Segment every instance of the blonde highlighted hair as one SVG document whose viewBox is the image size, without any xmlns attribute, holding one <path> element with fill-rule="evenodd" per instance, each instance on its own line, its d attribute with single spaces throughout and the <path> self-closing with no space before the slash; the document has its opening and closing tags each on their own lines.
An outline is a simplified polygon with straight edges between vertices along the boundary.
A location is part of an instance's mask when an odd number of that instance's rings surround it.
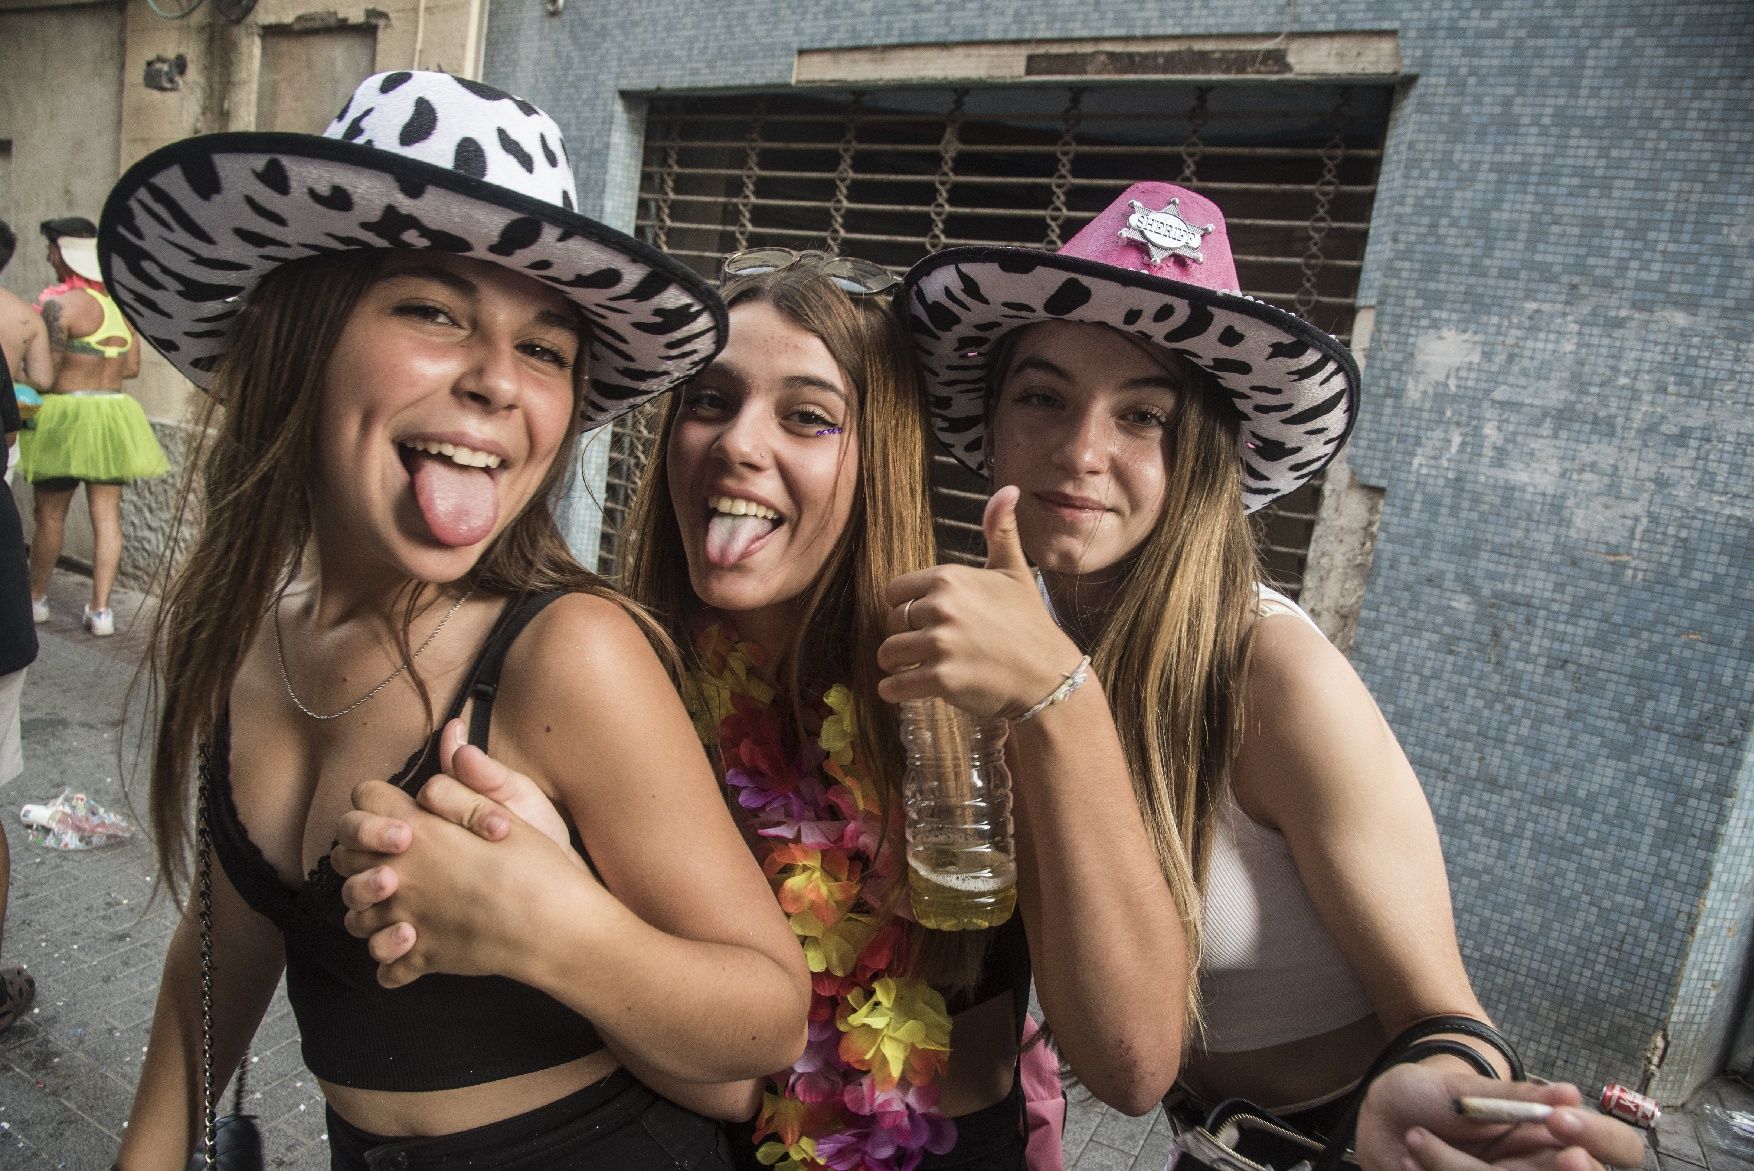
<svg viewBox="0 0 1754 1171">
<path fill-rule="evenodd" d="M 1203 893 L 1217 815 L 1229 788 L 1244 725 L 1243 684 L 1261 569 L 1254 538 L 1243 509 L 1237 418 L 1215 382 L 1186 359 L 1160 347 L 1141 346 L 1170 372 L 1182 394 L 1167 435 L 1165 496 L 1158 521 L 1124 567 L 1086 648 L 1106 691 L 1133 787 L 1162 872 L 1183 918 L 1191 969 L 1197 973 L 1203 933 Z M 1006 336 L 989 367 L 988 436 L 997 422 L 995 404 L 1022 329 Z M 1198 981 L 1190 978 L 1186 1018 L 1196 1029 L 1201 1019 Z M 1115 344 L 1138 344 L 1115 330 Z"/>
</svg>

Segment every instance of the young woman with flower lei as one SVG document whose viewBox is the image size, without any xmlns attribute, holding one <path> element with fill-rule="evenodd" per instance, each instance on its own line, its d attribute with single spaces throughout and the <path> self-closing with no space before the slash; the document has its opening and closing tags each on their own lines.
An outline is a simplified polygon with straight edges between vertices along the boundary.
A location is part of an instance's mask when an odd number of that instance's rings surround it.
<svg viewBox="0 0 1754 1171">
<path fill-rule="evenodd" d="M 732 316 L 726 351 L 677 397 L 664 423 L 627 531 L 638 535 L 627 585 L 686 647 L 690 706 L 750 840 L 805 951 L 813 988 L 806 1052 L 763 1084 L 658 1084 L 680 1103 L 732 1119 L 758 1115 L 743 1164 L 794 1171 L 912 1171 L 916 1168 L 1023 1169 L 1023 1100 L 1017 1088 L 1022 1020 L 1033 965 L 1037 994 L 1072 1071 L 1101 1099 L 1135 1114 L 1150 1110 L 1175 1077 L 1183 1019 L 1162 989 L 1186 987 L 1181 927 L 1128 790 L 1084 793 L 1070 806 L 1033 791 L 1036 765 L 1014 755 L 1021 919 L 992 932 L 926 932 L 910 919 L 899 797 L 903 766 L 894 708 L 878 699 L 876 652 L 891 617 L 882 589 L 894 576 L 935 562 L 927 491 L 924 408 L 910 352 L 876 267 L 806 252 L 757 266 L 735 256 L 722 292 Z M 544 815 L 516 776 L 482 758 L 458 775 L 487 800 L 435 811 L 490 833 L 503 808 L 535 821 Z M 345 829 L 362 845 L 385 842 L 384 828 L 428 815 L 402 810 L 402 820 L 362 819 Z M 1121 864 L 1100 862 L 1113 846 Z"/>
</svg>

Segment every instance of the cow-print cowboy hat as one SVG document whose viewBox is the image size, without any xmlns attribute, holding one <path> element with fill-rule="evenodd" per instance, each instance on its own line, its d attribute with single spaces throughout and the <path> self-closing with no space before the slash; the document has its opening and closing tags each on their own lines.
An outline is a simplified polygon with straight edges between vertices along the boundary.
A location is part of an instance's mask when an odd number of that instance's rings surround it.
<svg viewBox="0 0 1754 1171">
<path fill-rule="evenodd" d="M 142 335 L 198 386 L 208 388 L 243 302 L 271 270 L 294 259 L 358 249 L 434 249 L 490 261 L 549 284 L 576 303 L 590 324 L 589 385 L 582 411 L 587 426 L 597 426 L 669 388 L 712 360 L 726 336 L 726 311 L 709 285 L 669 256 L 575 212 L 575 182 L 560 132 L 551 118 L 530 103 L 476 82 L 439 72 L 382 73 L 364 80 L 323 135 L 259 132 L 220 133 L 183 140 L 155 151 L 127 170 L 107 199 L 98 236 L 107 288 Z"/>
<path fill-rule="evenodd" d="M 1338 452 L 1353 426 L 1359 383 L 1358 366 L 1342 343 L 1293 314 L 1240 294 L 1223 215 L 1215 205 L 1191 191 L 1165 183 L 1136 183 L 1056 253 L 1017 247 L 973 246 L 942 250 L 913 266 L 897 295 L 898 307 L 911 327 L 926 373 L 934 429 L 941 443 L 966 466 L 981 471 L 990 358 L 1004 334 L 1034 322 L 1057 320 L 1107 325 L 1181 354 L 1212 375 L 1239 415 L 1245 510 L 1252 511 L 1308 481 Z"/>
</svg>

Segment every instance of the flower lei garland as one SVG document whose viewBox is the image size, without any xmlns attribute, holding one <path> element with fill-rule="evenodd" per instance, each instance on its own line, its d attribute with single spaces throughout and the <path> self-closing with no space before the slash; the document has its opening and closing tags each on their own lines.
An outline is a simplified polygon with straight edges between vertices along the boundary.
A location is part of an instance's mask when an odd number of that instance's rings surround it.
<svg viewBox="0 0 1754 1171">
<path fill-rule="evenodd" d="M 850 690 L 836 683 L 819 698 L 815 740 L 788 754 L 773 691 L 757 674 L 765 653 L 755 644 L 737 643 L 721 622 L 706 622 L 696 633 L 698 692 L 706 710 L 693 713 L 702 741 L 717 745 L 724 778 L 760 840 L 757 854 L 802 945 L 813 980 L 806 1049 L 795 1065 L 771 1076 L 756 1123 L 757 1161 L 784 1171 L 914 1171 L 925 1152 L 942 1153 L 955 1145 L 956 1126 L 938 1111 L 939 1080 L 947 1070 L 951 1023 L 943 996 L 922 979 L 888 974 L 904 965 L 908 943 L 906 890 L 900 850 L 877 851 L 881 841 L 899 841 L 900 804 L 893 801 L 887 815 L 863 778 L 853 747 L 856 719 Z"/>
<path fill-rule="evenodd" d="M 35 304 L 39 312 L 48 301 L 73 291 L 86 290 L 95 290 L 99 292 L 106 292 L 102 283 L 76 274 L 70 274 L 68 279 L 46 287 L 38 293 Z"/>
</svg>

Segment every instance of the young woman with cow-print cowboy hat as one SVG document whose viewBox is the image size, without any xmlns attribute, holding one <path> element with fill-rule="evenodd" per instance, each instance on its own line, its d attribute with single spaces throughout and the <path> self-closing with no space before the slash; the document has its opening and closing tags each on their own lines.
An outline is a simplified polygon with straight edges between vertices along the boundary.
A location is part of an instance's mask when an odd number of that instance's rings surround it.
<svg viewBox="0 0 1754 1171">
<path fill-rule="evenodd" d="M 987 508 L 988 568 L 944 566 L 899 577 L 888 586 L 891 636 L 879 650 L 887 700 L 937 695 L 976 713 L 1034 717 L 1015 725 L 1012 751 L 1061 787 L 1070 806 L 1096 770 L 1126 773 L 1183 916 L 1198 978 L 1188 983 L 1189 1046 L 1171 1111 L 1245 1096 L 1321 1134 L 1389 1038 L 1427 1017 L 1485 1018 L 1459 957 L 1437 832 L 1417 779 L 1363 683 L 1302 610 L 1264 583 L 1246 514 L 1304 484 L 1334 456 L 1353 426 L 1360 373 L 1344 345 L 1289 313 L 1240 294 L 1222 213 L 1200 195 L 1165 183 L 1137 183 L 1058 252 L 974 246 L 943 251 L 914 266 L 897 297 L 923 361 L 936 436 L 953 455 L 1000 486 Z M 1365 1166 L 1378 1169 L 1481 1167 L 1476 1157 L 1525 1168 L 1639 1162 L 1642 1145 L 1629 1127 L 1577 1109 L 1513 1127 L 1457 1117 L 1450 1099 L 1464 1092 L 1576 1105 L 1575 1088 L 1487 1081 L 1454 1051 L 1395 1068 L 1374 1084 L 1356 1131 Z M 1508 1057 L 1467 1035 L 1451 1038 L 1503 1073 Z"/>
<path fill-rule="evenodd" d="M 107 203 L 99 239 L 107 285 L 142 336 L 211 395 L 197 437 L 199 531 L 163 598 L 152 654 L 159 711 L 149 799 L 164 873 L 186 868 L 190 775 L 197 776 L 198 885 L 171 944 L 136 1100 L 117 1165 L 125 1171 L 179 1170 L 204 1140 L 204 1102 L 220 1098 L 284 970 L 305 1060 L 327 1099 L 331 1166 L 729 1167 L 723 1125 L 656 1096 L 641 1080 L 749 1080 L 795 1059 L 804 1044 L 809 983 L 799 949 L 725 805 L 669 675 L 675 648 L 646 614 L 573 561 L 550 512 L 576 436 L 692 376 L 723 346 L 726 313 L 711 288 L 662 254 L 574 212 L 572 171 L 555 124 L 534 105 L 444 73 L 400 73 L 367 78 L 325 135 L 223 134 L 174 143 L 129 168 Z M 573 851 L 518 823 L 499 827 L 505 848 L 469 876 L 479 894 L 419 920 L 419 945 L 385 969 L 348 931 L 330 846 L 361 782 L 389 779 L 402 799 L 442 803 L 491 735 L 494 753 L 534 779 L 565 816 Z M 436 832 L 409 846 L 396 875 L 411 890 L 452 863 L 452 843 Z M 565 941 L 541 968 L 505 934 L 516 927 Z M 516 891 L 516 922 L 484 913 L 504 890 Z"/>
</svg>

